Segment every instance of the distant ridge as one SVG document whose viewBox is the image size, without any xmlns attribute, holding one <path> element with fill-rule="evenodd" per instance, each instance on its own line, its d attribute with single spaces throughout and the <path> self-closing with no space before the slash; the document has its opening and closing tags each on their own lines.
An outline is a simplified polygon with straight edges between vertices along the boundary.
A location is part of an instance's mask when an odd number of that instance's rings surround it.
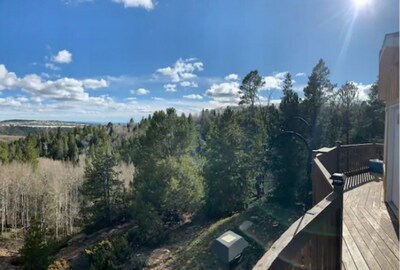
<svg viewBox="0 0 400 270">
<path fill-rule="evenodd" d="M 30 134 L 32 135 L 37 134 L 45 130 L 50 130 L 58 128 L 65 129 L 69 129 L 77 127 L 80 128 L 84 127 L 86 125 L 94 125 L 90 123 L 75 122 L 71 121 L 47 120 L 37 120 L 15 119 L 10 119 L 1 121 L 0 122 L 0 135 L 21 136 L 26 136 Z"/>
</svg>

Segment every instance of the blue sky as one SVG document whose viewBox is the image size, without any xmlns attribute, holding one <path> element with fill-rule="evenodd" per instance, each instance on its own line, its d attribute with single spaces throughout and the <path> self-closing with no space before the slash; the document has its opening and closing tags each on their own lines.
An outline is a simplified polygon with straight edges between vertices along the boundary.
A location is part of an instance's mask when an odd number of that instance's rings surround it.
<svg viewBox="0 0 400 270">
<path fill-rule="evenodd" d="M 320 58 L 324 59 L 331 71 L 331 81 L 340 85 L 347 81 L 353 81 L 359 85 L 361 99 L 365 99 L 370 84 L 377 80 L 379 51 L 386 33 L 399 31 L 399 0 L 250 0 L 39 0 L 35 1 L 17 0 L 2 0 L 0 7 L 0 120 L 13 118 L 75 120 L 104 122 L 109 121 L 123 122 L 132 117 L 138 119 L 156 110 L 174 106 L 181 112 L 195 113 L 204 108 L 213 108 L 235 104 L 238 98 L 237 90 L 241 80 L 250 70 L 257 69 L 267 82 L 261 93 L 261 102 L 265 102 L 270 93 L 272 102 L 280 102 L 282 77 L 286 72 L 291 72 L 295 81 L 294 88 L 302 97 L 302 90 L 313 67 Z"/>
</svg>

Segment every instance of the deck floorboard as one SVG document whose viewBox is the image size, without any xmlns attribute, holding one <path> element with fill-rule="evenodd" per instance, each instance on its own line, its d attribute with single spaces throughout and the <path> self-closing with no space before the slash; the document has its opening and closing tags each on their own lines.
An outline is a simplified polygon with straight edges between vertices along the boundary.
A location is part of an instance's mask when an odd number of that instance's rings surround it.
<svg viewBox="0 0 400 270">
<path fill-rule="evenodd" d="M 342 260 L 343 269 L 399 269 L 399 242 L 398 221 L 388 208 L 383 199 L 383 188 L 382 181 L 375 181 L 373 176 L 368 173 L 349 178 L 345 186 L 344 201 L 343 247 Z"/>
</svg>

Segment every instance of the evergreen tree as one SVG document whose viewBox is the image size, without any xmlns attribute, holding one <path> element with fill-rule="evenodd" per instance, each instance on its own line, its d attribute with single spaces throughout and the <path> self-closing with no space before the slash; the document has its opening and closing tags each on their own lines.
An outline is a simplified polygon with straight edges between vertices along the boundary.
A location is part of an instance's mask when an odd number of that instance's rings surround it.
<svg viewBox="0 0 400 270">
<path fill-rule="evenodd" d="M 305 191 L 304 185 L 306 185 L 306 169 L 308 165 L 305 161 L 307 160 L 307 152 L 303 144 L 298 142 L 297 138 L 288 136 L 286 137 L 280 137 L 275 141 L 270 153 L 270 160 L 273 173 L 274 184 L 273 195 L 274 199 L 282 205 L 289 206 L 293 206 L 299 196 L 300 201 L 304 201 Z M 292 81 L 290 73 L 287 73 L 283 85 L 283 96 L 279 108 L 279 116 L 281 129 L 289 131 L 299 131 L 300 127 L 294 119 L 299 116 L 299 99 L 297 94 L 292 90 Z M 306 136 L 310 134 L 302 134 Z"/>
<path fill-rule="evenodd" d="M 118 162 L 113 155 L 109 154 L 99 147 L 95 154 L 87 164 L 85 171 L 85 178 L 81 190 L 84 200 L 82 208 L 83 217 L 85 218 L 85 225 L 88 227 L 100 227 L 109 226 L 119 218 L 119 207 L 118 203 L 122 195 L 122 183 L 118 178 L 119 173 L 114 170 Z"/>
<path fill-rule="evenodd" d="M 245 76 L 240 87 L 240 92 L 239 92 L 241 95 L 239 105 L 241 105 L 245 104 L 250 105 L 251 108 L 253 111 L 255 102 L 258 98 L 258 93 L 259 89 L 266 83 L 261 79 L 263 78 L 259 75 L 257 70 L 254 70 Z"/>
<path fill-rule="evenodd" d="M 68 141 L 68 153 L 67 155 L 69 160 L 73 162 L 77 162 L 78 160 L 79 155 L 79 151 L 76 142 L 75 137 L 73 134 L 69 134 Z"/>
<path fill-rule="evenodd" d="M 305 115 L 308 120 L 311 127 L 311 148 L 315 149 L 319 143 L 317 138 L 318 134 L 318 118 L 322 106 L 326 100 L 326 94 L 333 91 L 334 85 L 330 82 L 329 77 L 330 72 L 324 61 L 320 59 L 316 66 L 313 69 L 311 74 L 308 78 L 308 83 L 304 90 L 304 94 L 305 98 L 302 105 L 303 105 Z"/>
<path fill-rule="evenodd" d="M 7 145 L 0 143 L 0 163 L 4 163 L 8 162 L 9 155 L 8 150 L 8 149 Z"/>
<path fill-rule="evenodd" d="M 300 115 L 300 101 L 297 93 L 293 91 L 292 87 L 293 87 L 291 75 L 290 73 L 286 73 L 284 82 L 282 90 L 283 92 L 283 96 L 279 105 L 281 120 L 282 125 L 285 130 L 293 130 L 297 131 L 296 125 L 293 120 Z"/>
<path fill-rule="evenodd" d="M 167 109 L 167 112 L 161 111 L 155 112 L 153 116 L 149 121 L 149 125 L 144 135 L 140 136 L 136 144 L 134 144 L 134 152 L 133 161 L 137 172 L 134 182 L 134 188 L 137 199 L 141 205 L 147 204 L 147 208 L 151 209 L 158 214 L 159 218 L 165 222 L 174 221 L 178 221 L 184 212 L 193 212 L 199 208 L 203 194 L 202 178 L 200 174 L 200 167 L 199 160 L 194 156 L 196 137 L 195 127 L 191 117 L 177 116 L 175 109 Z M 137 213 L 138 218 L 144 216 Z M 142 209 L 136 209 L 139 213 Z"/>
<path fill-rule="evenodd" d="M 28 229 L 25 233 L 24 238 L 24 245 L 20 251 L 21 258 L 24 264 L 23 269 L 30 270 L 38 270 L 45 269 L 50 262 L 50 249 L 48 244 L 46 240 L 46 233 L 45 229 L 41 227 L 39 222 L 35 221 L 31 221 L 30 227 Z"/>
<path fill-rule="evenodd" d="M 204 170 L 206 193 L 206 204 L 209 216 L 219 217 L 225 216 L 244 209 L 251 198 L 251 189 L 253 185 L 252 180 L 249 176 L 248 166 L 246 164 L 246 158 L 243 149 L 244 134 L 232 109 L 227 108 L 213 126 L 210 132 L 209 138 L 207 139 L 205 152 L 206 162 Z"/>
<path fill-rule="evenodd" d="M 384 128 L 385 124 L 385 105 L 383 101 L 379 99 L 378 94 L 378 84 L 376 83 L 371 86 L 369 94 L 368 93 L 369 98 L 365 112 L 365 118 L 364 125 L 366 130 L 365 135 L 368 141 L 383 141 Z"/>
<path fill-rule="evenodd" d="M 342 114 L 341 116 L 342 118 L 342 125 L 343 133 L 345 134 L 345 138 L 346 144 L 350 144 L 350 132 L 352 128 L 352 107 L 357 97 L 357 93 L 358 89 L 353 82 L 346 82 L 338 91 L 338 95 L 343 109 L 341 110 Z"/>
</svg>

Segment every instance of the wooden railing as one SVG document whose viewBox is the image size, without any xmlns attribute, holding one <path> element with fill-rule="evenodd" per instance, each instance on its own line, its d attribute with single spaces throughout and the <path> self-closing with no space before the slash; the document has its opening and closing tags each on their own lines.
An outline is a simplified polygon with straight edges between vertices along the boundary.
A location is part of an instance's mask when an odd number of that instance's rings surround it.
<svg viewBox="0 0 400 270">
<path fill-rule="evenodd" d="M 331 193 L 295 222 L 273 245 L 263 257 L 257 263 L 253 270 L 278 269 L 286 270 L 293 269 L 340 269 L 341 257 L 342 213 L 343 194 L 340 189 Z"/>
<path fill-rule="evenodd" d="M 314 151 L 314 156 L 312 162 L 311 181 L 312 179 L 312 190 L 313 204 L 315 205 L 328 195 L 333 189 L 330 178 L 333 173 L 343 173 L 348 177 L 364 173 L 369 171 L 369 160 L 377 158 L 382 159 L 383 155 L 383 144 L 372 143 L 352 145 L 341 145 L 338 143 L 336 147 L 328 148 L 322 148 Z"/>
<path fill-rule="evenodd" d="M 368 170 L 368 160 L 374 158 L 381 158 L 383 149 L 382 145 L 376 144 L 348 145 L 338 145 L 336 147 L 330 148 L 324 148 L 314 151 L 311 174 L 312 182 L 314 207 L 294 223 L 290 227 L 273 245 L 259 261 L 253 269 L 257 270 L 266 269 L 341 269 L 341 262 L 343 215 L 343 197 L 345 178 Z"/>
<path fill-rule="evenodd" d="M 342 172 L 349 176 L 355 175 L 369 171 L 369 160 L 377 158 L 382 159 L 383 155 L 383 144 L 379 144 L 369 143 L 370 144 L 347 145 L 341 145 L 337 146 L 337 152 L 339 157 L 338 168 L 337 172 Z"/>
</svg>

